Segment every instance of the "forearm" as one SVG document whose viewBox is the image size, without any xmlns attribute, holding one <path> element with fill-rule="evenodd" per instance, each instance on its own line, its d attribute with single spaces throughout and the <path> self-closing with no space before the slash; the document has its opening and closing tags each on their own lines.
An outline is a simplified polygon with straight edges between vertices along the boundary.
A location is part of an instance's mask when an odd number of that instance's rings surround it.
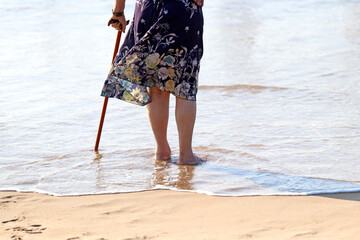
<svg viewBox="0 0 360 240">
<path fill-rule="evenodd" d="M 113 11 L 116 12 L 122 12 L 124 10 L 125 6 L 125 0 L 114 0 L 114 6 Z"/>
</svg>

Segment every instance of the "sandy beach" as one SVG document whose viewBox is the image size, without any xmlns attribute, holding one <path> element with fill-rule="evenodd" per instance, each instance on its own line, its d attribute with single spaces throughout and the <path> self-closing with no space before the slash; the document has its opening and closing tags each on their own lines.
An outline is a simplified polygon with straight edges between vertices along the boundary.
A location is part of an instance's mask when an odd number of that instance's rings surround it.
<svg viewBox="0 0 360 240">
<path fill-rule="evenodd" d="M 97 195 L 67 197 L 56 197 L 38 193 L 0 192 L 0 218 L 1 224 L 0 239 L 15 239 L 19 240 L 60 239 L 68 240 L 83 239 L 103 240 L 118 239 L 264 239 L 337 239 L 357 239 L 360 234 L 360 193 L 332 194 L 317 196 L 266 196 L 244 197 L 217 197 L 194 193 L 165 190 L 157 190 L 134 193 Z"/>
</svg>

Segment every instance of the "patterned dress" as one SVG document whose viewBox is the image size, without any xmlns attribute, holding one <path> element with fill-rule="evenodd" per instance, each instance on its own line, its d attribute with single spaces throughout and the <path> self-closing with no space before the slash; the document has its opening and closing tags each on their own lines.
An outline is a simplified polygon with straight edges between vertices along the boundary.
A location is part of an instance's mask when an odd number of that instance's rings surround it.
<svg viewBox="0 0 360 240">
<path fill-rule="evenodd" d="M 162 91 L 167 91 L 180 98 L 195 101 L 198 87 L 198 75 L 200 66 L 200 62 L 203 52 L 203 20 L 202 9 L 190 0 L 137 0 L 135 8 L 134 18 L 124 41 L 113 63 L 108 76 L 104 84 L 101 95 L 105 97 L 114 97 L 129 102 L 143 106 L 151 102 L 147 89 L 147 87 L 157 87 Z"/>
</svg>

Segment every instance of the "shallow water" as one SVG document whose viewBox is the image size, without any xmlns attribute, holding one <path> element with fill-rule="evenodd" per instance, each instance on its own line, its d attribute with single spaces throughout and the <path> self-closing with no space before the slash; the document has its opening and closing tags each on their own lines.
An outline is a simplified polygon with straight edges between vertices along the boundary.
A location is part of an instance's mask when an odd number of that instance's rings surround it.
<svg viewBox="0 0 360 240">
<path fill-rule="evenodd" d="M 144 108 L 110 98 L 98 155 L 93 150 L 103 99 L 99 94 L 109 69 L 116 33 L 106 25 L 112 5 L 111 1 L 47 1 L 43 0 L 0 2 L 0 108 L 0 135 L 2 146 L 0 153 L 0 190 L 36 191 L 57 195 L 70 195 L 136 191 L 161 188 L 166 188 L 229 196 L 281 194 L 310 194 L 332 192 L 360 191 L 359 163 L 360 147 L 360 1 L 341 0 L 323 1 L 318 0 L 290 1 L 278 0 L 208 1 L 204 7 L 205 21 L 205 53 L 201 63 L 198 99 L 198 113 L 194 136 L 194 146 L 198 155 L 209 161 L 201 166 L 182 166 L 153 160 L 154 141 Z M 174 116 L 174 100 L 172 97 L 169 127 L 169 141 L 173 151 L 173 163 L 178 152 L 177 133 Z M 126 4 L 127 17 L 131 19 L 135 1 L 128 0 Z"/>
</svg>

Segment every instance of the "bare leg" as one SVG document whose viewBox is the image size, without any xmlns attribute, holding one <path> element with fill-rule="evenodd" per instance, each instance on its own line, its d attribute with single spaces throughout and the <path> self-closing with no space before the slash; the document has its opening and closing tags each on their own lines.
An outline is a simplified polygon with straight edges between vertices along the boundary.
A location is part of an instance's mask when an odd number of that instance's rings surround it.
<svg viewBox="0 0 360 240">
<path fill-rule="evenodd" d="M 171 160 L 171 150 L 167 140 L 167 130 L 169 114 L 169 92 L 164 92 L 160 91 L 157 87 L 153 87 L 148 89 L 152 102 L 147 105 L 147 110 L 149 119 L 154 135 L 156 143 L 156 150 L 155 155 L 156 159 L 161 160 Z"/>
<path fill-rule="evenodd" d="M 178 164 L 183 164 L 192 165 L 200 163 L 201 159 L 194 154 L 192 150 L 192 138 L 193 132 L 196 116 L 196 101 L 184 100 L 185 99 L 176 98 L 176 107 L 175 112 L 176 120 L 179 136 L 179 144 L 180 152 L 179 157 Z"/>
</svg>

